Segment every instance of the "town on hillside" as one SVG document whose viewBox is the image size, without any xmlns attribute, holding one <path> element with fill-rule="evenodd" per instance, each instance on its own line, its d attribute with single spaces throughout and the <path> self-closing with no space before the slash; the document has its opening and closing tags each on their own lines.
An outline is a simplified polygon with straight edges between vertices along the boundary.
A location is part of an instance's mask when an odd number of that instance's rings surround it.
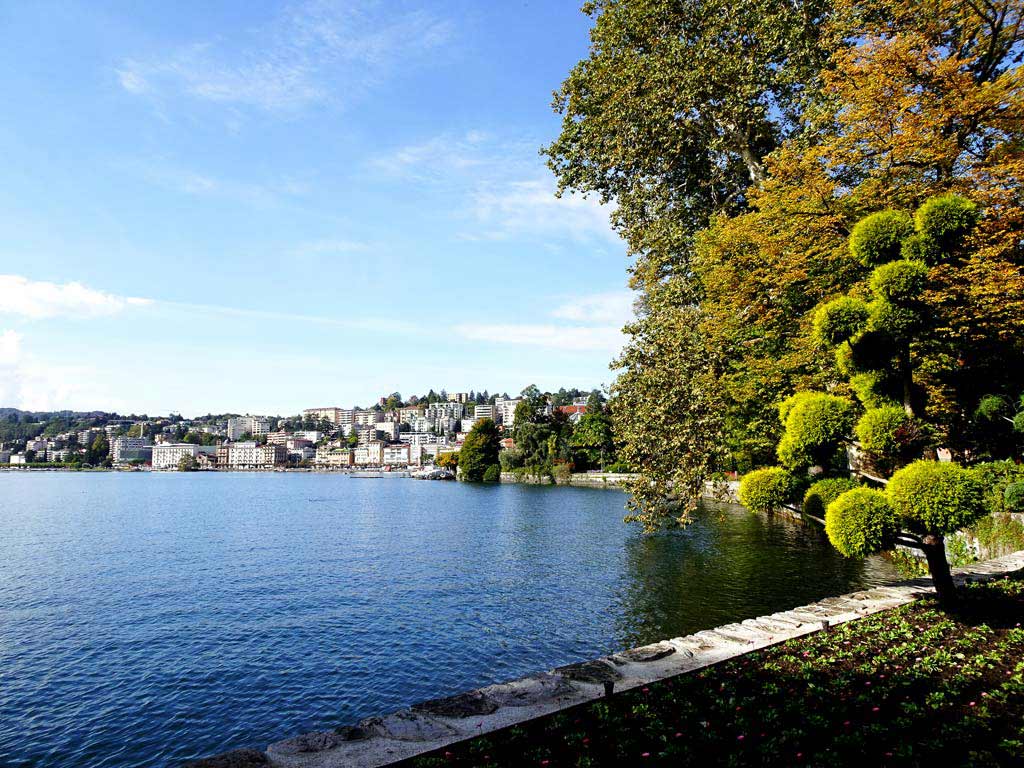
<svg viewBox="0 0 1024 768">
<path fill-rule="evenodd" d="M 12 468 L 103 468 L 169 471 L 317 469 L 322 470 L 445 467 L 455 469 L 455 458 L 475 425 L 491 419 L 501 437 L 501 469 L 557 464 L 580 468 L 604 468 L 614 461 L 615 448 L 604 396 L 597 390 L 587 392 L 576 389 L 545 393 L 530 385 L 517 397 L 474 392 L 436 393 L 404 399 L 396 392 L 380 398 L 372 407 L 313 406 L 294 416 L 224 415 L 186 419 L 174 414 L 166 417 L 127 417 L 105 412 L 34 413 L 0 408 L 0 464 Z"/>
</svg>

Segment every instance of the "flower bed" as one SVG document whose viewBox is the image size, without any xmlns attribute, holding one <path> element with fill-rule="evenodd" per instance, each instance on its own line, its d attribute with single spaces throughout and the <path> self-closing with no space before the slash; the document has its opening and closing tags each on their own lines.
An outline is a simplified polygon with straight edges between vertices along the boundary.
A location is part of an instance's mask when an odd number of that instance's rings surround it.
<svg viewBox="0 0 1024 768">
<path fill-rule="evenodd" d="M 1019 572 L 1015 577 L 965 587 L 963 606 L 954 614 L 943 613 L 930 598 L 825 631 L 803 637 L 690 674 L 670 679 L 455 745 L 406 762 L 410 767 L 470 766 L 749 765 L 972 765 L 1024 764 L 1024 583 Z"/>
</svg>

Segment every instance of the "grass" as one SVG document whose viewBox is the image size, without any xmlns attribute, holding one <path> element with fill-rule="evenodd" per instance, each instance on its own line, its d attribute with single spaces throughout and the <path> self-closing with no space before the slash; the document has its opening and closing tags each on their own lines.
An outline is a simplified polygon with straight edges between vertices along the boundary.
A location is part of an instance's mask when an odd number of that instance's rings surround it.
<svg viewBox="0 0 1024 768">
<path fill-rule="evenodd" d="M 691 674 L 683 675 L 455 745 L 405 762 L 418 768 L 449 766 L 706 766 L 710 765 L 919 766 L 991 766 L 1024 764 L 1024 582 L 1020 575 L 966 587 L 957 613 L 945 613 L 930 598 L 741 657 Z"/>
</svg>

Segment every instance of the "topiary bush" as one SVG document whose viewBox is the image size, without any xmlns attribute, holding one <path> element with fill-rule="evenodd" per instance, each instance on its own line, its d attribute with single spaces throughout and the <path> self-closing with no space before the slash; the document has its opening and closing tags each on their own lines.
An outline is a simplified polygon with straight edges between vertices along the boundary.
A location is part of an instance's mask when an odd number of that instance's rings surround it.
<svg viewBox="0 0 1024 768">
<path fill-rule="evenodd" d="M 843 493 L 858 487 L 858 483 L 850 478 L 829 478 L 813 483 L 804 494 L 802 508 L 804 513 L 819 518 L 823 518 L 828 506 Z"/>
<path fill-rule="evenodd" d="M 747 474 L 741 479 L 738 491 L 738 497 L 741 504 L 753 512 L 770 513 L 782 507 L 789 498 L 793 483 L 793 478 L 785 469 L 777 467 L 772 467 L 755 470 Z"/>
<path fill-rule="evenodd" d="M 919 460 L 897 471 L 887 484 L 887 494 L 898 515 L 904 520 L 908 528 L 920 533 L 945 535 L 966 527 L 987 513 L 983 485 L 976 474 L 953 463 Z"/>
<path fill-rule="evenodd" d="M 819 343 L 829 346 L 835 346 L 850 339 L 864 329 L 869 315 L 868 305 L 861 300 L 847 295 L 820 305 L 814 313 L 812 321 L 814 334 Z"/>
<path fill-rule="evenodd" d="M 888 469 L 919 451 L 924 443 L 921 426 L 899 405 L 892 404 L 868 409 L 858 421 L 854 429 L 861 449 L 870 456 L 879 468 Z"/>
<path fill-rule="evenodd" d="M 1009 487 L 1016 483 L 1024 483 L 1024 465 L 1020 465 L 1011 460 L 1000 460 L 980 463 L 972 466 L 970 471 L 976 476 L 983 487 L 986 507 L 989 513 L 994 515 L 1011 511 L 1007 506 L 1007 492 Z"/>
<path fill-rule="evenodd" d="M 920 249 L 926 262 L 934 264 L 944 260 L 960 249 L 964 241 L 977 224 L 979 217 L 979 208 L 975 203 L 961 196 L 952 193 L 942 196 L 932 197 L 919 207 L 915 214 L 914 220 L 917 232 L 923 242 Z"/>
<path fill-rule="evenodd" d="M 910 216 L 905 212 L 890 210 L 885 210 L 870 215 L 860 220 L 853 228 L 849 242 L 851 254 L 866 266 L 875 266 L 899 258 L 903 240 L 914 234 L 914 224 Z"/>
<path fill-rule="evenodd" d="M 895 537 L 899 530 L 897 516 L 892 504 L 885 493 L 865 487 L 859 487 L 845 492 L 828 505 L 825 514 L 825 530 L 830 541 L 839 552 L 848 557 L 860 557 L 892 548 Z"/>
<path fill-rule="evenodd" d="M 928 268 L 920 262 L 901 259 L 881 265 L 875 269 L 869 279 L 869 286 L 874 294 L 885 301 L 899 305 L 905 305 L 918 299 L 926 288 L 928 276 Z"/>
<path fill-rule="evenodd" d="M 812 466 L 822 466 L 832 462 L 839 447 L 851 433 L 854 415 L 853 404 L 848 399 L 823 393 L 803 392 L 787 409 L 780 408 L 780 413 L 785 412 L 785 431 L 777 450 L 780 461 L 786 468 L 793 470 L 805 469 Z"/>
</svg>

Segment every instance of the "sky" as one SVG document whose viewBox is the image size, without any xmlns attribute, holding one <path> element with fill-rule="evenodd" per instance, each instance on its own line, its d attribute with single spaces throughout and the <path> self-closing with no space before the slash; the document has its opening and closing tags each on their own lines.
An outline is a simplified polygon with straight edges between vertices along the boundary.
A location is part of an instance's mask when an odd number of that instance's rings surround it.
<svg viewBox="0 0 1024 768">
<path fill-rule="evenodd" d="M 555 181 L 538 151 L 557 136 L 561 119 L 551 109 L 552 93 L 587 50 L 590 20 L 579 12 L 579 0 L 479 1 L 340 0 L 142 3 L 0 1 L 0 406 L 194 415 L 224 412 L 288 414 L 313 406 L 372 404 L 381 394 L 476 390 L 517 392 L 527 385 L 589 389 L 612 381 L 608 365 L 622 346 L 621 327 L 630 315 L 625 246 L 608 226 L 608 209 L 593 198 L 555 197 Z"/>
</svg>

